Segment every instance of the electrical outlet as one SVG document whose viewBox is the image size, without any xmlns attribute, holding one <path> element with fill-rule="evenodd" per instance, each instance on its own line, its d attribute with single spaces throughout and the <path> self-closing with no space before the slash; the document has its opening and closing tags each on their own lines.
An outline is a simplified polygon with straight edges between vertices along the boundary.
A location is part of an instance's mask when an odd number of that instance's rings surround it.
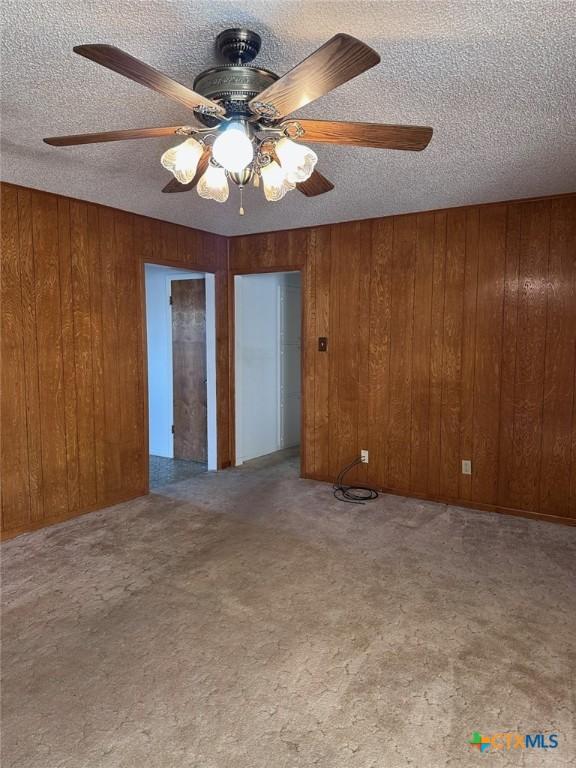
<svg viewBox="0 0 576 768">
<path fill-rule="evenodd" d="M 368 450 L 361 450 L 361 462 L 366 464 L 369 463 L 369 454 Z"/>
<path fill-rule="evenodd" d="M 471 475 L 472 473 L 472 465 L 471 460 L 462 460 L 462 474 L 467 475 Z"/>
</svg>

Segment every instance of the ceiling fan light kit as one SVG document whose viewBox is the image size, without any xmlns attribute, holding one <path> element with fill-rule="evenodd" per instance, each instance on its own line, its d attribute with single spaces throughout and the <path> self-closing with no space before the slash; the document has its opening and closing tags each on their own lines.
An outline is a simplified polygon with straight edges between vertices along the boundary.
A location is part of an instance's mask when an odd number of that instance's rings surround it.
<svg viewBox="0 0 576 768">
<path fill-rule="evenodd" d="M 200 197 L 222 203 L 228 199 L 229 195 L 229 188 L 225 169 L 211 162 L 207 169 L 198 181 L 197 190 Z"/>
<path fill-rule="evenodd" d="M 297 144 L 284 135 L 276 144 L 274 148 L 276 156 L 288 180 L 295 183 L 307 180 L 312 174 L 318 159 L 316 153 L 306 146 Z"/>
<path fill-rule="evenodd" d="M 319 157 L 302 140 L 353 146 L 419 151 L 428 146 L 433 130 L 427 127 L 290 119 L 289 115 L 380 62 L 378 54 L 366 44 L 346 34 L 337 34 L 282 77 L 268 70 L 250 65 L 261 48 L 261 37 L 250 29 L 225 29 L 216 39 L 217 50 L 228 64 L 211 68 L 197 76 L 192 90 L 113 46 L 99 44 L 77 46 L 75 52 L 164 95 L 192 109 L 195 119 L 194 125 L 129 130 L 46 138 L 45 142 L 54 146 L 63 146 L 173 135 L 186 136 L 185 140 L 162 154 L 160 162 L 175 177 L 162 190 L 169 193 L 196 189 L 200 197 L 224 203 L 229 197 L 229 181 L 240 190 L 240 214 L 244 213 L 241 196 L 246 185 L 262 186 L 264 198 L 272 203 L 281 199 L 295 188 L 310 198 L 335 188 L 315 169 Z"/>
<path fill-rule="evenodd" d="M 272 202 L 281 200 L 287 192 L 295 188 L 295 183 L 291 182 L 282 168 L 275 160 L 272 160 L 261 168 L 260 173 L 265 197 L 267 201 Z"/>
<path fill-rule="evenodd" d="M 235 121 L 220 131 L 212 146 L 212 158 L 227 171 L 232 173 L 239 172 L 251 165 L 254 157 L 254 150 L 249 128 L 243 121 Z"/>
<path fill-rule="evenodd" d="M 195 175 L 200 159 L 203 155 L 204 149 L 203 145 L 192 137 L 180 144 L 167 150 L 161 157 L 161 164 L 168 170 L 172 172 L 174 176 L 180 183 L 185 184 L 191 182 Z"/>
</svg>

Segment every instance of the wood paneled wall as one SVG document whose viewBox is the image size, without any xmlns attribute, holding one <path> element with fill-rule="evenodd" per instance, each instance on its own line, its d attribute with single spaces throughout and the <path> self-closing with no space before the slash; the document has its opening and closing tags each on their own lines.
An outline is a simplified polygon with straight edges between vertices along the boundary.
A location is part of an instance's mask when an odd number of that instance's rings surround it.
<svg viewBox="0 0 576 768">
<path fill-rule="evenodd" d="M 303 475 L 330 480 L 363 449 L 369 449 L 370 463 L 359 468 L 355 479 L 402 494 L 567 520 L 576 518 L 576 195 L 539 200 L 470 207 L 231 239 L 229 259 L 231 272 L 278 268 L 302 268 L 304 280 L 304 414 Z M 328 336 L 328 352 L 317 352 L 317 337 Z M 472 475 L 461 474 L 461 460 L 472 460 Z"/>
<path fill-rule="evenodd" d="M 217 321 L 220 453 L 220 465 L 228 464 L 228 399 L 227 241 L 223 238 L 104 207 L 2 183 L 1 187 L 2 267 L 2 435 L 1 458 L 2 482 L 2 534 L 12 535 L 148 492 L 146 443 L 147 421 L 143 301 L 143 262 L 147 261 L 216 272 L 218 312 Z"/>
<path fill-rule="evenodd" d="M 44 192 L 2 184 L 2 536 L 10 536 L 147 492 L 143 263 L 147 261 L 217 273 L 217 360 L 219 465 L 227 467 L 233 454 L 231 276 L 266 269 L 302 269 L 304 297 L 303 392 L 303 474 L 329 480 L 364 447 L 370 451 L 370 464 L 359 468 L 355 478 L 398 493 L 569 521 L 576 519 L 576 195 L 464 208 L 228 239 Z M 317 352 L 317 337 L 328 336 L 328 352 Z M 472 460 L 472 476 L 461 475 L 461 460 Z"/>
</svg>

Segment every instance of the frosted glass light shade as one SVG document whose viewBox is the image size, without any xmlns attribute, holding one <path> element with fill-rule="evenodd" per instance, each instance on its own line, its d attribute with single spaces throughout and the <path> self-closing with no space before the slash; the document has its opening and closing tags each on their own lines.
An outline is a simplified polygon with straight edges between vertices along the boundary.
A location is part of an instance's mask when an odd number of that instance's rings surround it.
<svg viewBox="0 0 576 768">
<path fill-rule="evenodd" d="M 172 172 L 175 177 L 180 183 L 185 184 L 189 183 L 195 176 L 199 162 L 204 150 L 203 146 L 193 138 L 189 138 L 181 144 L 166 151 L 161 157 L 161 164 L 168 170 Z"/>
<path fill-rule="evenodd" d="M 242 170 L 252 162 L 254 154 L 253 145 L 244 127 L 240 122 L 233 123 L 220 134 L 213 143 L 212 150 L 212 156 L 222 167 L 231 172 L 238 172 Z"/>
<path fill-rule="evenodd" d="M 304 145 L 294 142 L 288 138 L 284 137 L 279 140 L 275 146 L 275 151 L 288 180 L 295 183 L 307 180 L 311 175 L 317 162 L 318 158 L 316 154 L 311 149 Z"/>
<path fill-rule="evenodd" d="M 284 171 L 276 161 L 272 161 L 268 165 L 261 167 L 261 177 L 265 196 L 268 201 L 277 201 L 282 199 L 288 190 L 295 189 L 295 184 L 287 179 Z"/>
<path fill-rule="evenodd" d="M 218 202 L 224 202 L 228 199 L 229 193 L 229 187 L 226 175 L 225 170 L 210 164 L 205 172 L 200 179 L 197 186 L 197 192 L 202 198 L 214 200 Z"/>
</svg>

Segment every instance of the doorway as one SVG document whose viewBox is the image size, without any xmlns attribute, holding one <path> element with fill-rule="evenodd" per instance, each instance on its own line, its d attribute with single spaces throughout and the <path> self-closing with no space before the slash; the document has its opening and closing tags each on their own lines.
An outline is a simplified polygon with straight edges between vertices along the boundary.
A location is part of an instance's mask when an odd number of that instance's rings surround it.
<svg viewBox="0 0 576 768">
<path fill-rule="evenodd" d="M 294 452 L 299 451 L 301 426 L 301 279 L 300 272 L 277 272 L 261 274 L 236 275 L 234 284 L 235 298 L 235 402 L 236 466 L 249 460 L 288 449 Z"/>
<path fill-rule="evenodd" d="M 207 470 L 216 470 L 216 423 L 215 294 L 214 275 L 152 264 L 145 264 L 147 340 L 150 483 L 151 489 L 190 478 Z"/>
<path fill-rule="evenodd" d="M 170 302 L 172 313 L 173 404 L 173 455 L 175 459 L 192 461 L 203 464 L 207 463 L 207 387 L 205 278 L 185 280 L 172 279 Z"/>
</svg>

